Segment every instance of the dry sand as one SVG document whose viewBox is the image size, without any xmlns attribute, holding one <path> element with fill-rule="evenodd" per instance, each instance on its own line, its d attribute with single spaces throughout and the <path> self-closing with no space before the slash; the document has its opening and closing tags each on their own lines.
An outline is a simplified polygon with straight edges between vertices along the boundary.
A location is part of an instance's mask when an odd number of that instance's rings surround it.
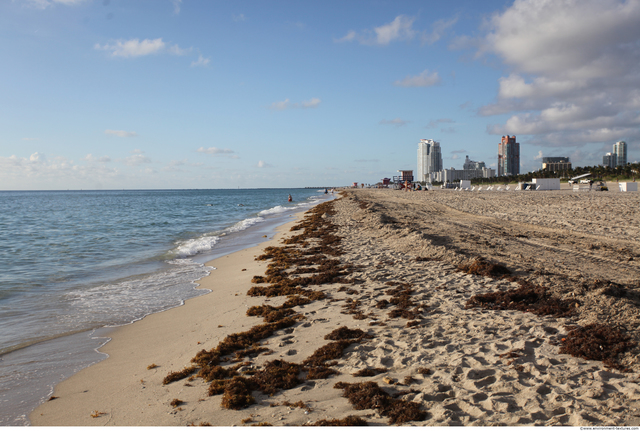
<svg viewBox="0 0 640 431">
<path fill-rule="evenodd" d="M 30 418 L 34 425 L 236 425 L 266 422 L 276 425 L 299 425 L 356 414 L 372 425 L 387 425 L 389 419 L 382 409 L 355 410 L 334 383 L 375 382 L 395 399 L 415 402 L 426 417 L 415 425 L 640 425 L 640 366 L 637 346 L 618 358 L 625 372 L 605 367 L 603 363 L 559 353 L 559 346 L 571 327 L 599 323 L 617 327 L 639 342 L 640 218 L 636 213 L 640 202 L 638 193 L 554 192 L 404 192 L 388 190 L 348 190 L 344 198 L 334 201 L 335 214 L 322 216 L 337 228 L 335 234 L 341 237 L 339 263 L 356 267 L 348 276 L 358 284 L 335 283 L 309 287 L 328 294 L 326 298 L 295 308 L 305 319 L 261 342 L 272 351 L 255 357 L 245 369 L 257 369 L 275 359 L 300 364 L 328 342 L 323 336 L 342 326 L 367 332 L 373 337 L 352 343 L 332 367 L 341 373 L 324 379 L 308 380 L 270 397 L 254 390 L 255 404 L 238 411 L 221 408 L 221 395 L 207 396 L 208 382 L 180 380 L 163 386 L 162 379 L 171 371 L 183 370 L 198 351 L 215 348 L 226 336 L 262 324 L 262 318 L 245 316 L 248 307 L 261 304 L 281 305 L 286 297 L 246 297 L 253 275 L 264 275 L 269 261 L 255 261 L 263 248 L 295 235 L 286 224 L 272 242 L 210 262 L 217 269 L 200 283 L 212 293 L 187 301 L 185 306 L 157 314 L 117 330 L 103 350 L 110 358 L 84 370 L 56 387 L 53 399 L 36 409 Z M 575 312 L 567 317 L 541 316 L 528 312 L 464 307 L 473 295 L 520 287 L 514 280 L 461 273 L 457 266 L 483 258 L 507 266 L 515 277 L 546 287 L 553 297 L 570 302 Z M 380 309 L 382 300 L 392 301 L 390 289 L 410 286 L 413 318 L 391 317 L 394 306 Z M 386 372 L 370 377 L 355 377 L 351 374 L 366 368 L 387 368 Z M 276 405 L 286 402 L 304 402 L 304 407 Z M 169 404 L 175 398 L 184 402 L 176 409 Z"/>
</svg>

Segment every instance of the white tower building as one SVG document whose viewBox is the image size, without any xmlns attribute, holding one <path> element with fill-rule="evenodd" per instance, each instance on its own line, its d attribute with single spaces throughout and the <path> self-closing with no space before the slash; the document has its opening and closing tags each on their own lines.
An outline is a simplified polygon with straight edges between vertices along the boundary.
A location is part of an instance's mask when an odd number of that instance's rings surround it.
<svg viewBox="0 0 640 431">
<path fill-rule="evenodd" d="M 417 174 L 416 181 L 422 181 L 431 182 L 430 174 L 440 171 L 443 167 L 440 143 L 431 139 L 421 139 L 418 145 L 417 158 Z"/>
<path fill-rule="evenodd" d="M 625 141 L 619 141 L 613 145 L 613 153 L 616 154 L 616 160 L 617 166 L 625 166 L 627 163 L 627 145 Z"/>
</svg>

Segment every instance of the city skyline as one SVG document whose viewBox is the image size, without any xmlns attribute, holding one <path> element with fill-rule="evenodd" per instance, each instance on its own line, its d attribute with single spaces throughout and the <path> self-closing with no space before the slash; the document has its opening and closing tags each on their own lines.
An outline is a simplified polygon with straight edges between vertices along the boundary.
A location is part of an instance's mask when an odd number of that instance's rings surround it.
<svg viewBox="0 0 640 431">
<path fill-rule="evenodd" d="M 378 0 L 355 2 L 211 2 L 199 0 L 17 0 L 0 3 L 0 48 L 7 60 L 0 64 L 0 91 L 4 102 L 0 110 L 0 190 L 61 189 L 299 187 L 329 184 L 373 183 L 399 169 L 415 169 L 415 141 L 425 136 L 443 143 L 443 166 L 461 168 L 465 154 L 497 170 L 497 144 L 503 135 L 516 135 L 520 144 L 520 173 L 539 169 L 543 157 L 568 156 L 575 165 L 598 165 L 615 142 L 626 141 L 631 163 L 640 147 L 640 79 L 636 72 L 640 43 L 640 0 L 557 1 L 505 0 L 439 2 Z"/>
</svg>

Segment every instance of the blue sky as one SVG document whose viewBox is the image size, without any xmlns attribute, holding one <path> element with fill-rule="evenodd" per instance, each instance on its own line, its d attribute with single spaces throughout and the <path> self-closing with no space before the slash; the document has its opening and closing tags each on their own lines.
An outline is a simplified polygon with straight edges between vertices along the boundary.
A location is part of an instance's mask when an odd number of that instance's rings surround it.
<svg viewBox="0 0 640 431">
<path fill-rule="evenodd" d="M 540 168 L 541 156 L 570 156 L 574 165 L 597 165 L 616 140 L 627 140 L 630 161 L 637 161 L 640 133 L 640 0 L 406 1 L 321 1 L 97 0 L 12 0 L 0 4 L 0 189 L 228 188 L 326 186 L 376 182 L 403 169 L 416 169 L 416 145 L 422 137 L 441 142 L 445 167 L 461 168 L 465 155 L 494 167 L 501 135 L 516 135 L 521 145 L 521 172 Z"/>
</svg>

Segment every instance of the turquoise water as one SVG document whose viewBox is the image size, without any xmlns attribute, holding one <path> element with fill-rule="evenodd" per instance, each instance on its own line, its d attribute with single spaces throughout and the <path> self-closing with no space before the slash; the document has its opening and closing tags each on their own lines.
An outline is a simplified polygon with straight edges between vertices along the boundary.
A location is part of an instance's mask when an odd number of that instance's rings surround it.
<svg viewBox="0 0 640 431">
<path fill-rule="evenodd" d="M 0 192 L 0 294 L 0 425 L 26 424 L 26 414 L 47 396 L 53 384 L 99 358 L 94 350 L 106 341 L 94 336 L 93 330 L 129 323 L 152 313 L 180 305 L 184 300 L 204 293 L 195 289 L 196 281 L 213 271 L 203 264 L 212 258 L 261 242 L 263 236 L 294 213 L 308 208 L 326 197 L 317 190 L 291 189 L 261 189 L 255 190 L 79 191 L 57 192 Z M 294 202 L 286 202 L 289 194 L 293 196 Z"/>
</svg>

